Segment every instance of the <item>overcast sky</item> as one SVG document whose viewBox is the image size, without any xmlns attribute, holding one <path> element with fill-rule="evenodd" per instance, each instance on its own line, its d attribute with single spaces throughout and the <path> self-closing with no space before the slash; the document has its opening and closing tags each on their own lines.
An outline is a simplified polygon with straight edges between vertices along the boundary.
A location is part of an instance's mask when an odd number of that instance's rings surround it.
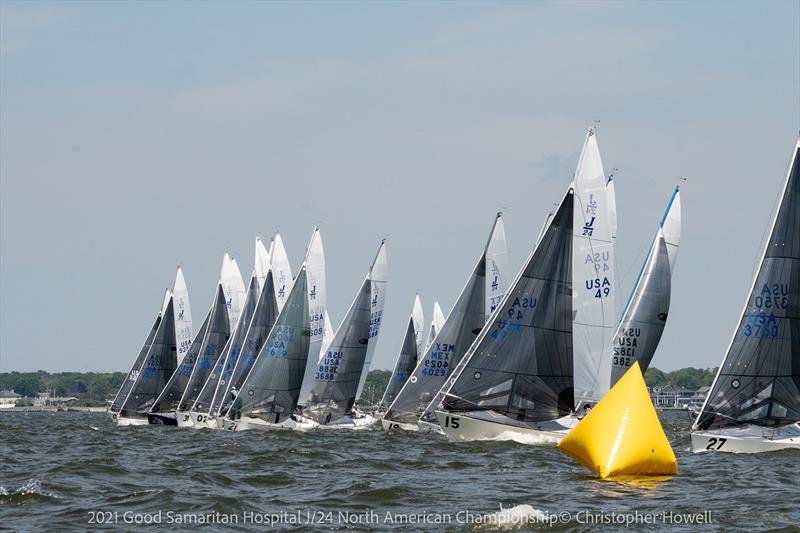
<svg viewBox="0 0 800 533">
<path fill-rule="evenodd" d="M 606 170 L 617 168 L 619 300 L 625 300 L 677 178 L 685 175 L 683 230 L 669 320 L 653 365 L 663 369 L 718 366 L 740 313 L 800 122 L 800 2 L 471 3 L 232 3 L 0 2 L 0 370 L 127 370 L 146 335 L 179 261 L 184 265 L 197 326 L 210 304 L 224 251 L 231 251 L 247 276 L 252 269 L 254 237 L 280 229 L 296 270 L 315 223 L 320 222 L 327 260 L 329 312 L 338 325 L 383 237 L 388 234 L 389 278 L 386 312 L 373 367 L 393 366 L 417 289 L 429 320 L 434 299 L 448 312 L 476 261 L 498 210 L 505 210 L 512 276 L 530 251 L 546 212 L 571 180 L 587 126 L 600 119 L 598 136 Z"/>
</svg>

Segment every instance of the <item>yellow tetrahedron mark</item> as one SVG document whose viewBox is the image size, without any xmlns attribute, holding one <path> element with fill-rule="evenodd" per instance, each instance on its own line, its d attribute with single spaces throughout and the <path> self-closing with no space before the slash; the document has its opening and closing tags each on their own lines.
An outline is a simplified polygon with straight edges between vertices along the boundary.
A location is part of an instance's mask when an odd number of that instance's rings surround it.
<svg viewBox="0 0 800 533">
<path fill-rule="evenodd" d="M 558 443 L 558 448 L 603 479 L 613 476 L 656 476 L 673 475 L 677 473 L 677 461 L 650 399 L 638 362 L 636 362 L 587 415 Z"/>
</svg>

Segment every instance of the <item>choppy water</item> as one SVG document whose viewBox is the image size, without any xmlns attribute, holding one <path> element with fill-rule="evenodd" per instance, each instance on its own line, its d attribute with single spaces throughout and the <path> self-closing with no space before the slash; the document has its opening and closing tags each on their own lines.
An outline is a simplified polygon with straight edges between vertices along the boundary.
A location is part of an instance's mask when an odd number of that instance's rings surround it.
<svg viewBox="0 0 800 533">
<path fill-rule="evenodd" d="M 652 516 L 658 528 L 692 532 L 709 526 L 662 524 L 669 514 L 711 512 L 712 528 L 722 530 L 796 530 L 800 520 L 800 455 L 791 451 L 757 455 L 706 454 L 694 455 L 689 451 L 688 418 L 684 412 L 661 413 L 664 424 L 679 460 L 680 474 L 668 481 L 641 485 L 597 480 L 554 448 L 533 447 L 510 442 L 448 443 L 443 437 L 377 430 L 299 433 L 287 431 L 231 433 L 187 430 L 161 426 L 116 428 L 105 415 L 68 413 L 0 413 L 0 527 L 18 531 L 107 529 L 109 520 L 119 529 L 138 530 L 137 520 L 161 521 L 150 530 L 197 530 L 199 525 L 174 523 L 183 516 L 195 521 L 220 513 L 212 530 L 340 530 L 377 531 L 386 529 L 468 531 L 511 529 L 522 530 L 593 531 L 588 514 L 605 513 L 603 520 L 624 520 L 626 512 Z M 412 525 L 387 521 L 387 511 L 400 520 L 411 514 L 428 523 Z M 474 523 L 502 509 L 505 525 Z M 559 523 L 526 522 L 520 517 L 529 515 Z M 655 526 L 639 522 L 630 529 L 648 531 Z M 220 523 L 224 515 L 239 522 L 228 527 Z M 452 521 L 442 526 L 430 522 L 448 518 Z M 88 523 L 93 517 L 107 525 Z"/>
</svg>

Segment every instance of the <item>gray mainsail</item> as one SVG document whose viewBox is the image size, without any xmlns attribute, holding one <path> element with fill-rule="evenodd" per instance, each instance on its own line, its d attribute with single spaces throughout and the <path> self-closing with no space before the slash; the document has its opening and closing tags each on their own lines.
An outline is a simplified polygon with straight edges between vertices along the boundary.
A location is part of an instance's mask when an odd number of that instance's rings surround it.
<svg viewBox="0 0 800 533">
<path fill-rule="evenodd" d="M 662 218 L 651 248 L 644 262 L 612 342 L 610 385 L 612 387 L 635 361 L 639 362 L 642 372 L 646 371 L 654 355 L 666 324 L 670 306 L 672 275 L 674 271 L 681 232 L 681 211 L 680 188 L 676 187 L 671 197 L 667 208 Z"/>
<path fill-rule="evenodd" d="M 189 411 L 197 398 L 230 335 L 227 303 L 222 285 L 218 284 L 215 298 L 207 329 L 200 349 L 186 387 L 178 404 L 178 411 Z"/>
<path fill-rule="evenodd" d="M 142 346 L 138 355 L 125 379 L 117 393 L 109 409 L 111 413 L 118 413 L 135 382 L 140 370 L 141 369 L 159 326 L 162 319 L 161 311 L 160 310 L 143 345 Z"/>
<path fill-rule="evenodd" d="M 177 410 L 178 404 L 185 390 L 201 347 L 208 325 L 212 311 L 210 308 L 189 349 L 173 374 L 167 384 L 154 403 L 150 411 L 152 413 L 173 413 Z"/>
<path fill-rule="evenodd" d="M 272 270 L 268 270 L 259 299 L 257 304 L 240 353 L 230 377 L 227 382 L 220 405 L 215 413 L 212 407 L 212 413 L 216 416 L 227 412 L 235 394 L 239 391 L 247 375 L 250 371 L 265 340 L 276 320 L 279 312 L 275 292 Z"/>
<path fill-rule="evenodd" d="M 232 334 L 225 345 L 195 402 L 190 411 L 201 413 L 209 413 L 212 409 L 219 387 L 226 387 L 227 383 L 223 381 L 230 358 L 237 359 L 245 338 L 248 327 L 253 315 L 258 295 L 258 280 L 254 274 L 250 280 L 243 305 Z M 221 403 L 223 391 L 219 391 L 219 399 Z M 229 374 L 233 371 L 231 365 Z"/>
<path fill-rule="evenodd" d="M 745 308 L 725 357 L 693 428 L 705 430 L 748 424 L 766 427 L 778 427 L 800 421 L 800 138 L 793 153 L 780 201 L 762 259 L 747 300 Z"/>
<path fill-rule="evenodd" d="M 288 298 L 240 391 L 230 408 L 227 418 L 236 419 L 243 417 L 258 418 L 270 423 L 280 423 L 291 416 L 297 404 L 309 353 L 310 328 L 309 299 L 307 292 L 306 265 L 304 264 L 294 283 Z"/>
<path fill-rule="evenodd" d="M 572 251 L 573 193 L 571 189 L 562 201 L 548 228 L 507 293 L 500 306 L 464 359 L 443 398 L 442 405 L 446 411 L 493 411 L 520 423 L 553 420 L 569 414 L 574 406 L 572 331 Z"/>
<path fill-rule="evenodd" d="M 445 382 L 452 369 L 457 365 L 484 325 L 485 319 L 485 300 L 486 254 L 485 248 L 464 288 L 439 332 L 418 363 L 414 371 L 388 410 L 384 418 L 390 421 L 415 425 L 423 414 L 427 414 L 426 409 Z M 428 421 L 437 423 L 432 415 Z"/>
<path fill-rule="evenodd" d="M 417 332 L 415 328 L 413 316 L 409 321 L 402 347 L 395 366 L 380 404 L 383 407 L 390 405 L 395 399 L 413 371 L 416 367 L 418 362 L 418 355 Z"/>
<path fill-rule="evenodd" d="M 151 405 L 162 390 L 177 367 L 177 351 L 174 314 L 174 300 L 170 297 L 157 331 L 137 378 L 119 412 L 121 417 L 146 417 Z"/>
<path fill-rule="evenodd" d="M 327 347 L 324 355 L 313 377 L 313 382 L 310 389 L 310 398 L 302 411 L 303 415 L 321 424 L 327 424 L 350 414 L 355 401 L 359 383 L 366 359 L 371 330 L 371 279 L 367 276 L 343 321 L 332 341 Z"/>
<path fill-rule="evenodd" d="M 612 343 L 611 376 L 610 387 L 614 385 L 635 361 L 639 362 L 642 373 L 646 371 L 660 341 L 667 319 L 670 302 L 671 274 L 666 243 L 659 229 L 642 269 L 638 281 L 627 306 Z"/>
</svg>

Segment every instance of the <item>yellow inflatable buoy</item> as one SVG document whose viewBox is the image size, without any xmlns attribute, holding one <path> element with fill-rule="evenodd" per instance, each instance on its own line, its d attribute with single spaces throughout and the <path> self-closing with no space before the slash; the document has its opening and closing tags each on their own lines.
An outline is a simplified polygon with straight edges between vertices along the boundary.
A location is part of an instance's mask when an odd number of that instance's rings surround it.
<svg viewBox="0 0 800 533">
<path fill-rule="evenodd" d="M 650 399 L 638 362 L 636 362 L 587 415 L 558 443 L 558 448 L 603 479 L 613 476 L 661 476 L 677 474 L 677 461 Z"/>
</svg>

